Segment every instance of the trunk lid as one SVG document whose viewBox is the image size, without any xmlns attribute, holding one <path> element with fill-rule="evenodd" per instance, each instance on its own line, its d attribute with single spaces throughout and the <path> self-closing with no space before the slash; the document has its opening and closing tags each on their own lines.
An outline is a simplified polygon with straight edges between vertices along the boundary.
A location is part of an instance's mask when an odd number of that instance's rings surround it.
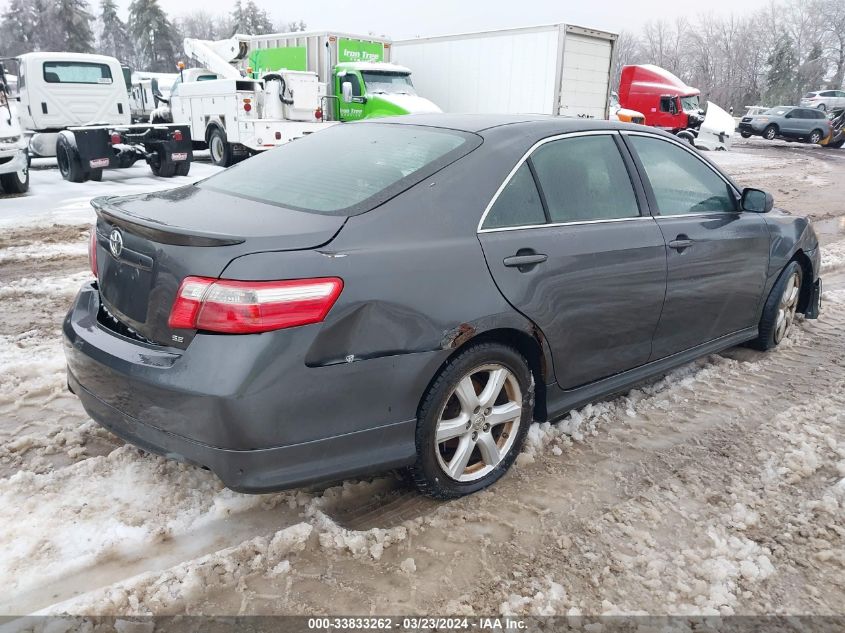
<svg viewBox="0 0 845 633">
<path fill-rule="evenodd" d="M 217 278 L 233 259 L 256 252 L 302 250 L 317 248 L 331 241 L 343 226 L 346 218 L 302 212 L 198 188 L 192 185 L 167 191 L 116 198 L 96 198 L 91 202 L 97 213 L 97 267 L 102 308 L 99 318 L 101 324 L 123 335 L 147 342 L 185 348 L 196 332 L 170 329 L 168 320 L 179 284 L 189 275 Z M 279 271 L 279 278 L 284 280 L 284 271 Z"/>
</svg>

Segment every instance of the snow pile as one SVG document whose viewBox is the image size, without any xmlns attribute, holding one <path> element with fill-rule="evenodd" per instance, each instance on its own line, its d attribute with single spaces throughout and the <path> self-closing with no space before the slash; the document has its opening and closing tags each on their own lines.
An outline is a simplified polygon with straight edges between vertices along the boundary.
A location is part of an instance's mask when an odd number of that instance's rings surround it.
<svg viewBox="0 0 845 633">
<path fill-rule="evenodd" d="M 842 268 L 845 264 L 845 240 L 844 240 L 821 246 L 821 272 L 824 274 Z"/>
<path fill-rule="evenodd" d="M 4 284 L 0 288 L 0 299 L 21 298 L 30 298 L 34 296 L 61 296 L 71 298 L 76 294 L 84 283 L 92 279 L 92 273 L 88 270 L 63 276 L 55 276 L 39 278 L 23 278 Z"/>
<path fill-rule="evenodd" d="M 502 616 L 524 616 L 528 615 L 543 616 L 562 615 L 566 613 L 567 601 L 567 593 L 563 586 L 547 576 L 542 582 L 535 578 L 529 578 L 528 596 L 512 593 L 500 604 L 499 609 Z"/>
<path fill-rule="evenodd" d="M 117 449 L 107 456 L 90 458 L 61 470 L 40 475 L 22 471 L 5 480 L 0 480 L 0 514 L 18 519 L 0 524 L 0 542 L 4 542 L 4 555 L 0 560 L 0 579 L 9 592 L 14 593 L 93 566 L 110 558 L 124 557 L 131 558 L 148 546 L 203 525 L 207 514 L 224 505 L 236 494 L 222 488 L 222 484 L 209 472 L 173 461 L 142 454 L 129 446 Z M 268 497 L 250 497 L 249 504 L 267 502 Z"/>
<path fill-rule="evenodd" d="M 316 527 L 319 533 L 319 543 L 322 548 L 330 550 L 347 551 L 357 558 L 363 558 L 367 557 L 377 560 L 381 559 L 385 549 L 394 544 L 405 540 L 408 535 L 408 528 L 402 525 L 386 529 L 374 528 L 364 531 L 346 529 L 339 525 L 313 504 L 306 512 Z"/>
<path fill-rule="evenodd" d="M 239 587 L 248 575 L 258 573 L 272 577 L 290 573 L 290 563 L 286 557 L 304 550 L 314 529 L 309 523 L 300 523 L 278 531 L 271 537 L 255 537 L 239 544 L 196 559 L 184 562 L 163 572 L 149 572 L 103 589 L 97 590 L 46 609 L 41 614 L 61 613 L 111 615 L 138 615 L 168 612 L 183 612 L 195 607 L 211 590 Z"/>
<path fill-rule="evenodd" d="M 65 391 L 66 379 L 66 363 L 60 341 L 52 338 L 45 339 L 40 332 L 34 330 L 17 335 L 0 335 L 0 365 L 3 369 L 0 373 L 0 405 L 9 405 L 13 406 L 25 397 L 31 400 L 36 398 L 45 404 Z"/>
<path fill-rule="evenodd" d="M 7 247 L 0 250 L 0 263 L 14 262 L 34 260 L 51 260 L 69 257 L 87 256 L 88 248 L 86 243 L 61 242 L 57 243 L 46 243 L 40 241 L 24 245 Z"/>
</svg>

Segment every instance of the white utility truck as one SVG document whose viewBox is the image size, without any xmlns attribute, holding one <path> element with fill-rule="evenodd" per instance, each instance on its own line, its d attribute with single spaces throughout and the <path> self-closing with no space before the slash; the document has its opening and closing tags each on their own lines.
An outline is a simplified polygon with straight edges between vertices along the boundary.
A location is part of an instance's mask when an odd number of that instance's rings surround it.
<svg viewBox="0 0 845 633">
<path fill-rule="evenodd" d="M 611 67 L 618 35 L 613 33 L 566 24 L 548 25 L 393 41 L 393 61 L 415 68 L 414 76 L 416 87 L 448 112 L 485 113 L 532 113 L 607 119 L 611 87 Z"/>
<path fill-rule="evenodd" d="M 227 40 L 211 41 L 188 39 L 184 41 L 184 49 L 203 68 L 182 70 L 171 91 L 168 108 L 154 112 L 152 121 L 169 121 L 190 125 L 196 148 L 209 147 L 213 163 L 227 167 L 238 158 L 268 149 L 342 121 L 419 112 L 440 112 L 436 105 L 416 94 L 407 68 L 389 63 L 390 43 L 387 39 L 333 32 L 236 35 Z"/>
<path fill-rule="evenodd" d="M 175 73 L 157 73 L 137 71 L 131 73 L 129 85 L 129 105 L 132 122 L 149 122 L 151 116 L 161 102 L 169 97 L 170 90 L 177 77 Z"/>
<path fill-rule="evenodd" d="M 158 124 L 132 124 L 128 91 L 124 73 L 131 72 L 112 57 L 74 53 L 37 52 L 24 54 L 15 59 L 18 67 L 18 94 L 20 122 L 28 139 L 28 151 L 31 156 L 56 157 L 60 172 L 65 179 L 74 182 L 102 179 L 102 169 L 130 167 L 139 160 L 146 160 L 155 175 L 166 177 L 188 174 L 192 157 L 190 130 L 187 126 Z"/>
</svg>

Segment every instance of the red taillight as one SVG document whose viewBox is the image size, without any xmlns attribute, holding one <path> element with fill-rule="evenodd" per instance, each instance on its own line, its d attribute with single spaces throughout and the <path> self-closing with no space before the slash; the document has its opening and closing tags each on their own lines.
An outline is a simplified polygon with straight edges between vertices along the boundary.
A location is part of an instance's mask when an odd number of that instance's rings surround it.
<svg viewBox="0 0 845 633">
<path fill-rule="evenodd" d="M 321 107 L 318 107 L 315 111 L 314 115 L 316 119 L 321 120 L 323 117 L 323 112 Z"/>
<path fill-rule="evenodd" d="M 280 131 L 276 131 L 274 136 L 276 140 L 281 140 L 282 136 Z"/>
<path fill-rule="evenodd" d="M 172 329 L 194 329 L 228 333 L 255 333 L 321 322 L 335 303 L 343 287 L 343 281 L 336 277 L 278 281 L 260 281 L 254 282 L 226 280 L 198 277 L 186 277 L 180 285 L 168 322 Z"/>
<path fill-rule="evenodd" d="M 250 103 L 248 102 L 244 102 L 243 107 L 244 111 L 249 112 L 251 111 L 252 107 Z"/>
<path fill-rule="evenodd" d="M 91 229 L 89 239 L 89 247 L 88 252 L 90 269 L 96 279 L 98 277 L 97 264 L 97 245 L 96 224 Z"/>
<path fill-rule="evenodd" d="M 172 137 L 173 140 L 178 142 L 183 140 L 183 135 L 181 131 L 182 130 L 173 130 Z"/>
<path fill-rule="evenodd" d="M 110 141 L 112 145 L 116 145 L 121 143 L 122 141 L 120 135 L 117 133 L 112 133 L 110 136 Z"/>
</svg>

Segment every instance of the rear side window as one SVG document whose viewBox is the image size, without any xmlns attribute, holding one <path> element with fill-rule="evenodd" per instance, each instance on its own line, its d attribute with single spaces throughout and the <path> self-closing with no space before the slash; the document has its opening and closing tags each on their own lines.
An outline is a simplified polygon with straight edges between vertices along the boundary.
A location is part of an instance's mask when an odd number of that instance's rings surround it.
<svg viewBox="0 0 845 633">
<path fill-rule="evenodd" d="M 44 81 L 48 83 L 104 84 L 111 84 L 113 80 L 109 65 L 86 62 L 56 61 L 49 61 L 43 63 L 43 73 Z"/>
<path fill-rule="evenodd" d="M 548 209 L 549 218 L 552 223 L 626 218 L 639 216 L 639 210 L 631 181 L 614 139 L 611 135 L 593 135 L 552 141 L 539 147 L 531 157 Z"/>
<path fill-rule="evenodd" d="M 692 213 L 721 212 L 737 211 L 737 201 L 729 185 L 710 167 L 687 151 L 670 142 L 656 138 L 633 135 L 628 137 L 643 165 L 655 197 L 661 215 L 674 215 Z"/>
<path fill-rule="evenodd" d="M 371 209 L 417 183 L 439 169 L 469 152 L 481 143 L 480 136 L 446 129 L 382 123 L 338 124 L 266 152 L 199 183 L 199 187 L 297 210 L 329 215 L 354 215 Z"/>
<path fill-rule="evenodd" d="M 501 192 L 486 217 L 482 227 L 484 229 L 537 225 L 544 224 L 546 220 L 541 200 L 533 177 L 527 162 L 524 162 Z"/>
</svg>

